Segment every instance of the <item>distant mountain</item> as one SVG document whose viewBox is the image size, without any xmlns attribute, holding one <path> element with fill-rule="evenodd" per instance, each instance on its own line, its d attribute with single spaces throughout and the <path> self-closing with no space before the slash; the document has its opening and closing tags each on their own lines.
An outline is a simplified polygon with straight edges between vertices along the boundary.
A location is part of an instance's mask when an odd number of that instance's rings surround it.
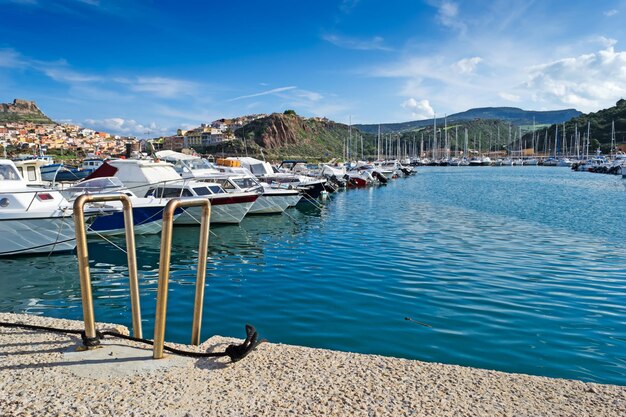
<svg viewBox="0 0 626 417">
<path fill-rule="evenodd" d="M 463 112 L 450 115 L 446 117 L 448 124 L 458 121 L 465 121 L 479 119 L 498 120 L 507 122 L 517 126 L 532 125 L 534 118 L 534 123 L 539 125 L 561 123 L 583 114 L 575 109 L 556 110 L 550 111 L 529 111 L 511 107 L 486 107 L 484 108 L 475 108 Z M 409 131 L 433 125 L 433 119 L 422 120 L 397 123 L 386 123 L 380 125 L 382 133 L 392 133 Z M 354 126 L 360 130 L 360 131 L 373 134 L 378 132 L 378 124 L 362 124 Z M 437 125 L 443 125 L 445 119 L 441 117 L 437 119 Z"/>
<path fill-rule="evenodd" d="M 13 103 L 0 103 L 0 123 L 29 123 L 27 122 L 42 124 L 53 124 L 54 122 L 49 118 L 39 109 L 34 101 L 31 101 L 19 99 L 14 99 Z"/>
<path fill-rule="evenodd" d="M 582 139 L 587 133 L 587 127 L 589 123 L 590 139 L 590 152 L 594 152 L 599 148 L 605 153 L 609 153 L 610 149 L 612 128 L 613 121 L 615 124 L 615 135 L 617 144 L 626 143 L 626 100 L 620 99 L 615 106 L 587 114 L 581 114 L 565 123 L 565 130 L 566 146 L 571 149 L 575 144 L 575 134 L 577 131 L 580 136 L 579 143 L 582 144 Z M 544 147 L 548 150 L 554 152 L 554 139 L 556 134 L 558 138 L 557 148 L 561 150 L 563 137 L 563 123 L 558 123 L 558 132 L 557 129 L 557 124 L 553 123 L 551 126 L 542 128 L 536 131 L 535 135 L 537 144 L 536 148 L 541 152 L 544 152 Z M 530 144 L 532 140 L 532 134 L 528 133 L 522 138 L 526 143 Z"/>
</svg>

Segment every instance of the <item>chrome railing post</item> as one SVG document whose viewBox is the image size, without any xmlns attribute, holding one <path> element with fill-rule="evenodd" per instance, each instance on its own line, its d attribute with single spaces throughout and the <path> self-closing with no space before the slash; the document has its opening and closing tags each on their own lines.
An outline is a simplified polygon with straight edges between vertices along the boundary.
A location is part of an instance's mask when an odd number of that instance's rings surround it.
<svg viewBox="0 0 626 417">
<path fill-rule="evenodd" d="M 192 330 L 192 345 L 199 345 L 206 273 L 210 216 L 211 208 L 209 200 L 205 198 L 190 198 L 186 199 L 173 199 L 168 202 L 164 210 L 161 242 L 158 285 L 154 335 L 153 359 L 163 359 L 164 340 L 166 320 L 170 262 L 174 215 L 175 211 L 180 207 L 187 207 L 202 206 L 202 216 L 200 229 L 198 261 Z"/>
<path fill-rule="evenodd" d="M 134 337 L 142 338 L 142 332 L 141 315 L 138 282 L 132 204 L 128 196 L 122 194 L 100 195 L 90 195 L 84 194 L 76 198 L 73 205 L 73 214 L 74 218 L 81 292 L 85 333 L 88 338 L 96 338 L 93 299 L 91 284 L 84 209 L 85 204 L 92 202 L 121 201 L 124 209 L 124 216 L 127 257 L 129 273 L 133 331 Z"/>
</svg>

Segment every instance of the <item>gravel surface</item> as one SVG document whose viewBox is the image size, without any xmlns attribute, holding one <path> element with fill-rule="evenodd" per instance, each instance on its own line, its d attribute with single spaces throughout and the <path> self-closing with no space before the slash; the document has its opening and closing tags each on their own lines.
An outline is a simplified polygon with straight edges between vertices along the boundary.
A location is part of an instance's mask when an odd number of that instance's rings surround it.
<svg viewBox="0 0 626 417">
<path fill-rule="evenodd" d="M 261 344 L 250 356 L 232 365 L 225 359 L 163 359 L 175 362 L 175 366 L 147 367 L 139 372 L 120 372 L 121 368 L 132 366 L 124 360 L 117 361 L 112 350 L 110 360 L 103 358 L 85 360 L 83 364 L 77 363 L 75 351 L 81 340 L 75 336 L 0 327 L 0 416 L 273 416 L 405 416 L 626 416 L 626 387 L 506 373 L 458 366 L 268 343 Z M 0 313 L 0 321 L 5 321 L 81 329 L 82 322 L 16 314 Z M 234 339 L 212 337 L 198 348 L 177 345 L 190 350 L 221 350 Z M 116 341 L 102 349 L 122 349 L 120 345 L 134 346 L 132 342 Z M 146 354 L 131 360 L 148 363 L 151 351 L 129 350 Z M 102 368 L 102 372 L 84 374 L 86 366 Z M 99 328 L 111 328 L 115 325 L 99 325 Z"/>
</svg>

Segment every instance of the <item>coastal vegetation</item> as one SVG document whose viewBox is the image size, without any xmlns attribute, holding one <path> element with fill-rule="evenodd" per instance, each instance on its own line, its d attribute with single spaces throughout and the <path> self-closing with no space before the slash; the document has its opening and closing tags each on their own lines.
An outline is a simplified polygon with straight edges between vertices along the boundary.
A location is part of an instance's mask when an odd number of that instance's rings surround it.
<svg viewBox="0 0 626 417">
<path fill-rule="evenodd" d="M 573 137 L 577 132 L 582 137 L 586 136 L 588 125 L 590 136 L 590 151 L 595 152 L 598 148 L 602 153 L 607 154 L 611 152 L 611 141 L 614 123 L 615 140 L 617 144 L 626 143 L 626 100 L 620 99 L 615 106 L 587 114 L 582 114 L 563 123 L 549 125 L 537 130 L 536 135 L 539 139 L 538 146 L 542 151 L 546 137 L 549 149 L 549 144 L 553 143 L 556 135 L 562 140 L 564 127 L 566 140 L 572 142 Z M 526 135 L 521 139 L 529 143 L 532 138 L 530 133 Z"/>
</svg>

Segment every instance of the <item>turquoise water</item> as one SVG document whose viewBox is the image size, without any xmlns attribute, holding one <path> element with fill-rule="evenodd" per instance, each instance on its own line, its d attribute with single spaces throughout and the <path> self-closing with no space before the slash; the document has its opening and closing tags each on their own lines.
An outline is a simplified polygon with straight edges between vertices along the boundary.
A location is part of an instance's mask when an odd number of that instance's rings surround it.
<svg viewBox="0 0 626 417">
<path fill-rule="evenodd" d="M 203 339 L 215 334 L 243 337 L 245 322 L 253 323 L 263 337 L 276 342 L 387 355 L 548 376 L 626 385 L 626 183 L 619 177 L 575 172 L 561 168 L 506 167 L 498 168 L 453 167 L 447 168 L 419 168 L 418 176 L 394 181 L 386 187 L 340 192 L 322 208 L 292 209 L 286 215 L 245 218 L 240 226 L 212 227 L 202 333 Z M 0 310 L 82 319 L 75 255 L 0 260 Z M 198 232 L 196 228 L 175 228 L 166 340 L 189 343 L 190 338 Z M 130 324 L 130 310 L 124 253 L 102 241 L 89 243 L 97 320 Z M 159 236 L 137 236 L 144 332 L 151 337 L 158 270 Z M 426 328 L 404 317 L 429 324 Z"/>
</svg>

